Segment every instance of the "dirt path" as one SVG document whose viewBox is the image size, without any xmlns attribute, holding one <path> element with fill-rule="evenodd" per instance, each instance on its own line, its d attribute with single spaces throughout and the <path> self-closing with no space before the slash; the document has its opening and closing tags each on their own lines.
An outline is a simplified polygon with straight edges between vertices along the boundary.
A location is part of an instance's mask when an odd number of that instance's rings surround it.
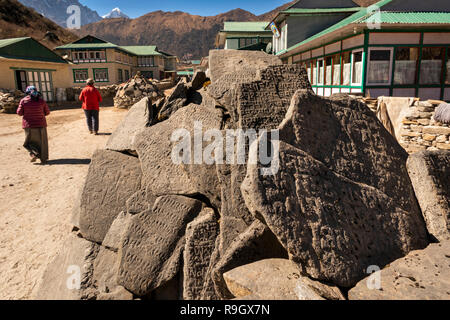
<svg viewBox="0 0 450 320">
<path fill-rule="evenodd" d="M 105 135 L 91 136 L 87 129 L 82 111 L 78 109 L 53 111 L 48 118 L 48 126 L 50 165 L 43 166 L 30 163 L 28 154 L 23 147 L 24 134 L 21 128 L 21 118 L 15 115 L 0 114 L 0 153 L 2 157 L 0 164 L 0 299 L 32 299 L 36 291 L 45 268 L 61 247 L 62 242 L 71 230 L 70 218 L 73 204 L 87 173 L 91 155 L 96 149 L 104 147 L 109 135 L 117 126 L 127 112 L 110 108 L 102 108 L 100 115 L 100 132 Z"/>
</svg>

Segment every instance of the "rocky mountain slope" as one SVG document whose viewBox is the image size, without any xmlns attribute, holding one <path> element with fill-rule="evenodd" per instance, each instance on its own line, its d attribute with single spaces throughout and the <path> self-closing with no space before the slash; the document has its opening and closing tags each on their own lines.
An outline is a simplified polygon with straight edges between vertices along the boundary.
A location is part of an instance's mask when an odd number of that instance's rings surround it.
<svg viewBox="0 0 450 320">
<path fill-rule="evenodd" d="M 83 25 L 91 23 L 96 22 L 102 19 L 96 11 L 92 10 L 86 6 L 82 5 L 78 0 L 19 0 L 22 4 L 28 7 L 33 9 L 39 13 L 55 22 L 59 25 L 65 27 L 67 26 L 66 22 L 71 14 L 67 14 L 67 10 L 71 5 L 75 5 L 79 7 L 81 12 L 81 25 Z"/>
<path fill-rule="evenodd" d="M 162 50 L 186 59 L 193 59 L 208 55 L 208 51 L 214 47 L 214 40 L 218 31 L 222 29 L 224 21 L 270 21 L 273 16 L 280 10 L 291 4 L 289 3 L 263 15 L 257 16 L 247 11 L 240 9 L 236 9 L 219 15 L 207 17 L 189 14 L 181 11 L 171 12 L 155 11 L 135 19 L 108 19 L 84 26 L 77 32 L 81 36 L 90 34 L 120 45 L 131 45 L 135 44 L 142 45 L 155 44 Z"/>
<path fill-rule="evenodd" d="M 76 40 L 77 36 L 71 32 L 59 26 L 52 21 L 44 17 L 35 11 L 24 6 L 16 0 L 0 0 L 0 39 L 18 37 L 31 36 L 45 45 L 50 48 Z"/>
</svg>

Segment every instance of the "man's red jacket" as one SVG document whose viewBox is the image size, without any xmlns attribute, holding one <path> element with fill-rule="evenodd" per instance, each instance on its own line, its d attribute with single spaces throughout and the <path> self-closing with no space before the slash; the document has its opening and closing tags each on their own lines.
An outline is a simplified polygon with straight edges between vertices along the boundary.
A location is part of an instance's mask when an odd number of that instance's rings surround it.
<svg viewBox="0 0 450 320">
<path fill-rule="evenodd" d="M 79 97 L 79 100 L 83 102 L 82 107 L 83 109 L 88 110 L 99 110 L 99 104 L 102 100 L 102 98 L 99 92 L 94 86 L 88 85 L 82 91 Z"/>
</svg>

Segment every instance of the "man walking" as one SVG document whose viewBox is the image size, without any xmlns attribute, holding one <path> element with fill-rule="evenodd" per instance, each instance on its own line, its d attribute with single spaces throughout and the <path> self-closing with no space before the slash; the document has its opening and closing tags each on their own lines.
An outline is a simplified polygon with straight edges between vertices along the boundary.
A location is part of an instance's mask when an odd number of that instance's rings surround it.
<svg viewBox="0 0 450 320">
<path fill-rule="evenodd" d="M 83 102 L 82 107 L 85 113 L 87 121 L 88 128 L 91 134 L 97 135 L 99 130 L 99 103 L 103 100 L 98 90 L 94 86 L 94 79 L 87 79 L 87 85 L 82 91 L 78 99 Z"/>
</svg>

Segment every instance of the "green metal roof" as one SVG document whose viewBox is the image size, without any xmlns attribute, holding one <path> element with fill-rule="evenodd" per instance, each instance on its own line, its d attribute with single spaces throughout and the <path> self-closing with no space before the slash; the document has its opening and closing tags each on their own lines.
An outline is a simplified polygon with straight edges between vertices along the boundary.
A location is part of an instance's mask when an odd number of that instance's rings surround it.
<svg viewBox="0 0 450 320">
<path fill-rule="evenodd" d="M 309 14 L 314 13 L 312 14 L 321 13 L 339 13 L 356 12 L 361 10 L 363 8 L 359 7 L 354 7 L 350 8 L 320 8 L 314 9 L 296 8 L 292 8 L 279 12 L 279 14 Z"/>
<path fill-rule="evenodd" d="M 55 49 L 104 49 L 112 48 L 116 48 L 120 47 L 116 45 L 108 42 L 104 43 L 72 43 L 56 47 Z"/>
<path fill-rule="evenodd" d="M 163 55 L 159 52 L 158 51 L 156 46 L 121 46 L 119 47 L 135 55 L 141 56 L 156 55 Z"/>
<path fill-rule="evenodd" d="M 19 38 L 15 38 L 5 39 L 0 39 L 0 48 L 2 48 L 10 45 L 16 43 L 20 42 L 26 39 L 29 39 L 29 37 L 23 37 Z"/>
<path fill-rule="evenodd" d="M 190 76 L 194 75 L 194 72 L 192 71 L 179 71 L 178 70 L 177 75 L 182 76 L 186 76 L 186 75 Z"/>
<path fill-rule="evenodd" d="M 374 15 L 377 13 L 370 14 L 356 21 L 356 23 L 364 23 L 373 22 L 389 24 L 450 24 L 450 12 L 395 12 L 383 11 L 377 16 Z"/>
<path fill-rule="evenodd" d="M 226 22 L 228 21 L 224 22 L 224 32 L 268 32 L 265 29 L 269 22 Z"/>
<path fill-rule="evenodd" d="M 285 51 L 281 53 L 278 53 L 278 55 L 288 52 L 301 46 L 316 39 L 333 32 L 350 24 L 355 23 L 359 20 L 366 17 L 368 14 L 372 15 L 373 13 L 367 8 L 362 8 L 361 10 L 355 13 L 344 19 L 332 26 L 320 32 L 289 48 Z M 382 0 L 374 4 L 380 8 L 381 8 L 385 5 L 393 1 L 394 0 Z"/>
<path fill-rule="evenodd" d="M 54 52 L 37 41 L 30 37 L 22 37 L 23 38 L 0 39 L 0 56 L 5 58 L 12 59 L 16 59 L 36 61 L 50 62 L 63 63 L 68 63 Z"/>
</svg>

